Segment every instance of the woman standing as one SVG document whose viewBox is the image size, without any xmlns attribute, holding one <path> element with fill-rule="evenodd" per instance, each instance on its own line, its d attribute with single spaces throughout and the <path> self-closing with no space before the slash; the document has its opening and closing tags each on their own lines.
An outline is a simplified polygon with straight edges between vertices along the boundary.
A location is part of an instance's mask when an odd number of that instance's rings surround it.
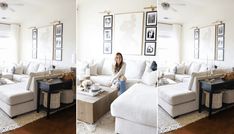
<svg viewBox="0 0 234 134">
<path fill-rule="evenodd" d="M 111 81 L 112 82 L 112 86 L 116 86 L 119 90 L 121 95 L 125 90 L 126 92 L 126 77 L 124 76 L 126 67 L 126 63 L 124 61 L 123 63 L 123 58 L 122 54 L 118 52 L 117 54 L 116 52 L 115 59 L 115 63 L 112 67 L 113 77 Z"/>
</svg>

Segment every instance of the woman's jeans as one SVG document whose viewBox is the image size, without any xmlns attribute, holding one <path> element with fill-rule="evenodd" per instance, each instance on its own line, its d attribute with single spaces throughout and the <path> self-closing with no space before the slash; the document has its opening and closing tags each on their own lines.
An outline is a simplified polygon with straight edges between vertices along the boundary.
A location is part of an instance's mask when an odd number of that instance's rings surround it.
<svg viewBox="0 0 234 134">
<path fill-rule="evenodd" d="M 119 83 L 119 90 L 120 94 L 121 94 L 126 91 L 126 81 L 124 80 L 120 80 Z"/>
</svg>

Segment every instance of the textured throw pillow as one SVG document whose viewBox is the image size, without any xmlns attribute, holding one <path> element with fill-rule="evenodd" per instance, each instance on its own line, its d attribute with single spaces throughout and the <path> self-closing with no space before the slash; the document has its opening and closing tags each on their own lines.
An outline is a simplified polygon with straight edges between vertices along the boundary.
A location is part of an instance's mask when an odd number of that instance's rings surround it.
<svg viewBox="0 0 234 134">
<path fill-rule="evenodd" d="M 156 85 L 157 79 L 157 71 L 153 71 L 149 72 L 144 72 L 144 74 L 142 78 L 142 82 L 147 85 L 154 86 Z"/>
<path fill-rule="evenodd" d="M 37 72 L 39 65 L 38 63 L 31 62 L 28 67 L 26 71 L 26 74 L 30 74 L 32 72 Z"/>
<path fill-rule="evenodd" d="M 90 71 L 90 75 L 96 76 L 97 74 L 98 76 L 97 71 L 97 64 L 92 64 L 94 65 L 89 65 Z"/>
<path fill-rule="evenodd" d="M 21 64 L 16 64 L 14 67 L 14 74 L 23 74 L 23 65 Z"/>
<path fill-rule="evenodd" d="M 183 64 L 178 64 L 176 67 L 176 73 L 179 74 L 184 74 L 185 72 L 185 65 Z"/>
</svg>

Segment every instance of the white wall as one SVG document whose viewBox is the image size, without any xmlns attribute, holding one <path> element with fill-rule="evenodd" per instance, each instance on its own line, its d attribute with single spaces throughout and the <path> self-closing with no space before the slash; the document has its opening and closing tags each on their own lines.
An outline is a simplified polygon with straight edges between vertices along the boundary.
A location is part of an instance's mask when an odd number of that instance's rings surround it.
<svg viewBox="0 0 234 134">
<path fill-rule="evenodd" d="M 76 1 L 74 0 L 70 0 L 66 2 L 64 2 L 62 6 L 56 6 L 56 3 L 50 5 L 50 8 L 41 9 L 40 12 L 34 12 L 27 14 L 27 15 L 31 18 L 26 20 L 28 21 L 23 22 L 21 26 L 21 38 L 19 50 L 20 56 L 20 60 L 32 60 L 32 40 L 31 29 L 28 27 L 34 27 L 32 26 L 38 27 L 42 26 L 49 25 L 54 21 L 58 20 L 62 22 L 63 24 L 63 54 L 62 61 L 54 61 L 54 64 L 61 67 L 68 67 L 72 66 L 72 54 L 75 54 L 76 44 L 76 29 L 75 31 L 76 23 Z M 44 61 L 43 59 L 40 60 Z"/>
<path fill-rule="evenodd" d="M 82 60 L 87 59 L 91 59 L 103 57 L 113 58 L 115 56 L 113 56 L 115 52 L 114 51 L 112 55 L 104 55 L 103 52 L 103 16 L 106 15 L 98 12 L 102 12 L 105 10 L 109 10 L 113 13 L 111 14 L 120 13 L 130 12 L 141 11 L 147 11 L 143 8 L 152 5 L 156 5 L 156 0 L 100 0 L 96 1 L 92 0 L 78 0 L 77 7 L 78 7 L 77 20 L 77 58 Z M 142 49 L 142 56 L 124 55 L 124 57 L 129 59 L 133 58 L 144 59 L 148 59 L 148 60 L 152 59 L 156 60 L 156 56 L 143 56 L 144 54 Z M 157 52 L 156 50 L 156 54 L 157 56 Z"/>
<path fill-rule="evenodd" d="M 219 66 L 229 67 L 233 67 L 234 65 L 234 59 L 233 61 L 234 53 L 233 54 L 234 46 L 234 37 L 233 39 L 234 33 L 234 18 L 232 14 L 233 11 L 234 13 L 234 9 L 232 8 L 224 7 L 220 6 L 217 11 L 217 8 L 213 10 L 208 10 L 199 16 L 193 16 L 193 20 L 197 20 L 189 23 L 184 24 L 183 29 L 182 57 L 182 60 L 186 61 L 190 60 L 188 61 L 194 60 L 193 54 L 194 46 L 193 31 L 192 27 L 196 26 L 200 27 L 202 26 L 209 25 L 213 22 L 218 21 L 216 20 L 223 21 L 225 24 L 225 48 L 224 61 L 215 61 L 215 64 Z M 196 61 L 206 62 L 206 59 L 201 59 L 199 60 L 195 60 Z M 210 60 L 209 62 L 211 63 L 214 62 Z"/>
</svg>

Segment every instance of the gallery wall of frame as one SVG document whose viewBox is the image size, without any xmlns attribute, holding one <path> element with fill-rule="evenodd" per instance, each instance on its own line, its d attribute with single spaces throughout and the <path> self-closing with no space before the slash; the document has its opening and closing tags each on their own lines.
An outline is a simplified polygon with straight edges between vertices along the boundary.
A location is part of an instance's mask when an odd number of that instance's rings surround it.
<svg viewBox="0 0 234 134">
<path fill-rule="evenodd" d="M 53 46 L 54 53 L 53 60 L 60 61 L 62 61 L 62 57 L 63 45 L 63 23 L 61 23 L 59 22 L 58 24 L 54 25 L 54 46 L 53 44 L 54 48 Z"/>
<path fill-rule="evenodd" d="M 32 31 L 32 57 L 33 59 L 37 59 L 37 47 L 38 43 L 37 45 L 38 41 L 38 29 L 37 28 L 33 28 Z"/>
<path fill-rule="evenodd" d="M 216 39 L 215 54 L 215 59 L 219 61 L 224 61 L 224 52 L 225 36 L 225 24 L 223 23 L 216 25 Z"/>
<path fill-rule="evenodd" d="M 156 41 L 157 33 L 157 11 L 148 11 L 150 12 L 146 12 L 145 34 L 145 38 L 144 51 L 144 55 L 147 56 L 155 56 L 156 54 L 156 47 L 157 39 Z"/>
<path fill-rule="evenodd" d="M 225 42 L 225 23 L 221 22 L 220 24 L 215 25 L 215 39 L 214 37 L 215 41 L 214 40 L 215 44 L 215 48 L 214 46 L 215 50 L 214 59 L 218 61 L 224 61 L 224 56 L 225 44 L 224 46 Z M 194 31 L 194 58 L 197 59 L 201 58 L 200 56 L 199 58 L 200 48 L 200 30 L 199 28 L 195 28 Z"/>
<path fill-rule="evenodd" d="M 112 29 L 113 25 L 113 15 L 108 15 L 110 14 L 103 16 L 103 54 L 112 54 L 112 35 L 113 27 Z"/>
<path fill-rule="evenodd" d="M 195 59 L 199 59 L 199 41 L 200 35 L 200 31 L 197 27 L 195 30 L 194 28 L 194 57 Z"/>
</svg>

